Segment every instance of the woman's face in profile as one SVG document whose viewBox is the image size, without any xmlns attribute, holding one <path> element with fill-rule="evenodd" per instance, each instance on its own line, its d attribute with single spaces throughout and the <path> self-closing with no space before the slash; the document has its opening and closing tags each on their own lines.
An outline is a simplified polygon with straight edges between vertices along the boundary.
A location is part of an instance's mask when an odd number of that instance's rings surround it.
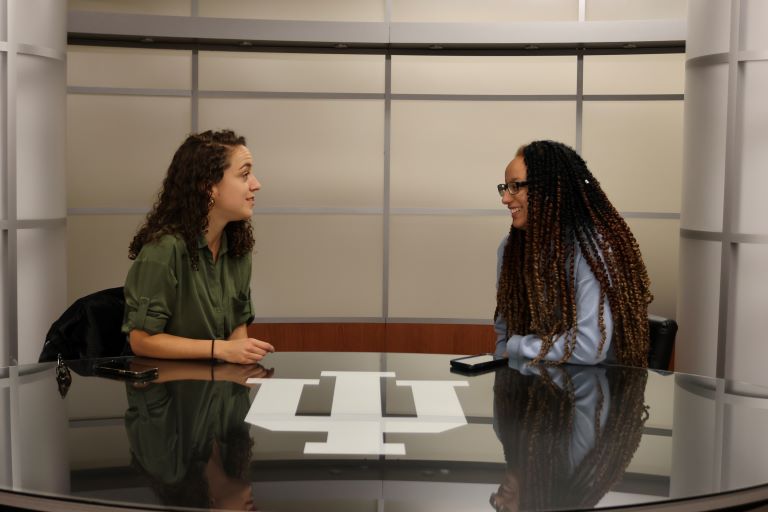
<svg viewBox="0 0 768 512">
<path fill-rule="evenodd" d="M 502 197 L 502 202 L 509 210 L 511 214 L 513 227 L 524 230 L 527 226 L 528 207 L 527 198 L 527 187 L 522 187 L 513 195 L 510 190 L 514 191 L 513 187 L 509 187 Z M 505 171 L 505 183 L 510 184 L 510 183 L 526 181 L 527 177 L 527 169 L 522 156 L 516 156 L 508 165 Z"/>
<path fill-rule="evenodd" d="M 212 186 L 212 195 L 214 202 L 210 214 L 215 215 L 225 222 L 245 220 L 251 217 L 255 199 L 254 195 L 261 187 L 260 183 L 252 173 L 253 161 L 250 151 L 244 146 L 235 146 L 231 151 L 229 159 L 229 165 L 225 170 L 220 181 Z"/>
</svg>

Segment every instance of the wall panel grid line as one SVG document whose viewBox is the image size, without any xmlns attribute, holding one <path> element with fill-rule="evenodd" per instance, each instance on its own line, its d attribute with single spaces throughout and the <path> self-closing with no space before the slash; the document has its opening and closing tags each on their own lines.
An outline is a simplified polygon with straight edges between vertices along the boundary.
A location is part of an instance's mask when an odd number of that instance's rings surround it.
<svg viewBox="0 0 768 512">
<path fill-rule="evenodd" d="M 199 86 L 199 54 L 198 50 L 193 50 L 191 58 L 191 97 L 190 124 L 191 132 L 195 134 L 198 130 L 199 120 Z M 193 15 L 194 17 L 197 8 L 196 1 L 192 7 Z"/>
<path fill-rule="evenodd" d="M 287 207 L 268 207 L 264 208 L 254 208 L 253 212 L 254 216 L 265 215 L 390 215 L 458 216 L 509 216 L 508 212 L 502 208 L 484 209 L 436 208 L 342 208 L 325 207 L 321 208 Z M 109 208 L 69 208 L 67 212 L 68 216 L 110 215 L 145 215 L 149 212 L 149 208 L 129 208 L 111 207 Z M 680 214 L 675 212 L 658 212 L 624 211 L 619 213 L 625 218 L 656 219 L 665 219 L 674 220 L 680 218 Z M 51 222 L 59 221 L 52 218 Z M 758 235 L 744 235 L 748 236 L 760 236 Z M 48 222 L 47 219 L 40 222 Z"/>
<path fill-rule="evenodd" d="M 35 56 L 63 61 L 67 58 L 65 52 L 45 47 L 21 43 L 22 44 L 15 44 L 11 42 L 4 42 L 0 42 L 0 52 L 11 52 L 24 55 Z"/>
<path fill-rule="evenodd" d="M 67 219 L 65 218 L 58 218 L 54 219 L 51 218 L 47 219 L 24 219 L 13 221 L 0 220 L 0 229 L 4 230 L 25 229 L 52 229 L 61 227 L 66 225 Z"/>
<path fill-rule="evenodd" d="M 384 139 L 383 150 L 384 154 L 383 171 L 383 196 L 382 257 L 382 318 L 388 318 L 389 293 L 390 241 L 391 165 L 391 131 L 392 95 L 391 90 L 392 82 L 391 55 L 387 54 L 385 58 L 384 88 L 385 92 L 384 107 Z M 388 8 L 390 13 L 391 4 Z M 391 0 L 384 0 L 390 3 Z"/>
<path fill-rule="evenodd" d="M 224 99 L 228 98 L 247 99 L 344 99 L 357 100 L 362 99 L 387 100 L 387 95 L 382 93 L 324 93 L 320 92 L 238 91 L 210 91 L 204 90 L 100 87 L 69 86 L 66 91 L 71 94 L 150 96 L 163 96 Z M 565 94 L 540 95 L 536 94 L 521 95 L 474 94 L 390 94 L 388 99 L 402 101 L 571 101 L 577 101 L 581 98 L 585 101 L 680 101 L 684 99 L 684 94 L 639 94 L 591 95 Z"/>
<path fill-rule="evenodd" d="M 686 239 L 708 241 L 715 241 L 733 244 L 750 244 L 763 245 L 768 244 L 768 235 L 752 234 L 726 233 L 685 229 L 681 229 L 680 232 L 681 237 Z"/>
<path fill-rule="evenodd" d="M 192 90 L 180 89 L 166 89 L 144 88 L 128 88 L 106 87 L 94 87 L 68 86 L 66 91 L 70 94 L 112 95 L 145 96 L 191 97 L 193 94 Z"/>
<path fill-rule="evenodd" d="M 695 67 L 700 66 L 704 67 L 719 64 L 724 64 L 729 62 L 731 54 L 727 52 L 705 55 L 698 57 L 692 58 L 686 61 L 686 67 Z M 746 51 L 738 51 L 736 54 L 736 60 L 740 62 L 759 61 L 768 60 L 768 50 L 750 50 Z"/>
<path fill-rule="evenodd" d="M 736 213 L 741 175 L 739 152 L 741 142 L 738 135 L 739 113 L 739 70 L 738 53 L 740 38 L 741 0 L 731 0 L 730 9 L 730 24 L 725 144 L 725 158 L 722 223 L 724 240 L 732 240 L 732 223 Z M 734 273 L 736 245 L 723 242 L 721 250 L 721 265 L 719 303 L 718 308 L 719 314 L 715 376 L 719 378 L 725 378 L 725 373 L 728 341 L 732 339 L 733 327 L 731 320 L 733 316 L 732 307 L 734 296 L 734 283 L 732 277 Z"/>
<path fill-rule="evenodd" d="M 582 153 L 583 133 L 583 109 L 584 95 L 583 91 L 584 87 L 584 55 L 580 53 L 577 57 L 576 90 L 576 105 L 575 148 L 576 152 L 580 154 Z M 580 1 L 579 11 L 580 21 L 583 14 L 582 9 L 583 5 Z"/>
<path fill-rule="evenodd" d="M 4 232 L 6 266 L 4 270 L 6 285 L 2 291 L 5 305 L 6 329 L 2 334 L 6 336 L 5 353 L 0 355 L 0 363 L 13 365 L 17 363 L 19 351 L 18 342 L 18 305 L 16 299 L 18 295 L 18 235 L 16 226 L 17 214 L 17 95 L 18 60 L 16 41 L 16 29 L 11 21 L 16 19 L 16 4 L 10 0 L 6 5 L 6 26 L 7 48 L 5 63 L 5 129 L 3 172 L 6 195 L 6 207 L 5 218 L 10 224 L 11 228 Z"/>
<path fill-rule="evenodd" d="M 16 52 L 20 54 L 27 55 L 36 56 L 50 59 L 63 61 L 66 60 L 66 53 L 61 51 L 45 47 L 22 43 L 18 43 Z"/>
</svg>

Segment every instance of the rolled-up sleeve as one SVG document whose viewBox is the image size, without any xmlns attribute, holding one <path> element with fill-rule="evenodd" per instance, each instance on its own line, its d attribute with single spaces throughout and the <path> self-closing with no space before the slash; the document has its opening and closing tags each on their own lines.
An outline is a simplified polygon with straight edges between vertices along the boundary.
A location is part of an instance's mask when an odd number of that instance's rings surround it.
<svg viewBox="0 0 768 512">
<path fill-rule="evenodd" d="M 138 329 L 153 334 L 164 332 L 165 326 L 174 309 L 177 296 L 177 281 L 172 268 L 168 263 L 146 259 L 139 258 L 133 264 L 127 276 L 124 291 L 126 303 L 122 328 L 123 333 L 128 333 L 133 329 Z"/>
<path fill-rule="evenodd" d="M 249 254 L 240 258 L 237 263 L 238 269 L 235 275 L 237 276 L 234 283 L 234 296 L 232 299 L 233 328 L 243 324 L 248 325 L 253 322 L 254 316 L 254 312 L 252 303 L 250 286 L 252 269 L 252 261 Z"/>
</svg>

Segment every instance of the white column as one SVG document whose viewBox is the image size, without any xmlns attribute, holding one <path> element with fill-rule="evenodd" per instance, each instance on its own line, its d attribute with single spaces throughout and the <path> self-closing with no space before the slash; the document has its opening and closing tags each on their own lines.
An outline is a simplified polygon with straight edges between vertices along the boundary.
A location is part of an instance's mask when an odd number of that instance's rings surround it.
<svg viewBox="0 0 768 512">
<path fill-rule="evenodd" d="M 66 307 L 66 192 L 65 187 L 66 135 L 66 3 L 59 0 L 0 0 L 0 133 L 2 144 L 0 163 L 0 269 L 0 334 L 0 365 L 23 363 L 36 361 L 47 329 Z"/>
<path fill-rule="evenodd" d="M 768 381 L 763 365 L 768 358 L 768 345 L 764 341 L 768 328 L 768 316 L 765 305 L 768 294 L 768 202 L 765 198 L 768 185 L 768 99 L 764 92 L 768 87 L 768 4 L 760 0 L 689 0 L 686 73 L 683 196 L 681 218 L 680 283 L 678 299 L 679 334 L 676 355 L 676 370 L 728 378 L 766 385 Z"/>
</svg>

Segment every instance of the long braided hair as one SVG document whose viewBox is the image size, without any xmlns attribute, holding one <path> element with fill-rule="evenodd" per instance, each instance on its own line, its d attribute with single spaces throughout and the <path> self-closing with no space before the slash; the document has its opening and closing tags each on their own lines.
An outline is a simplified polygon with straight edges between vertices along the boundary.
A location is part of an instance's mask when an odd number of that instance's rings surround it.
<svg viewBox="0 0 768 512">
<path fill-rule="evenodd" d="M 197 244 L 198 238 L 208 227 L 208 215 L 212 202 L 212 187 L 222 179 L 224 172 L 228 166 L 231 153 L 236 146 L 246 146 L 245 138 L 228 129 L 216 132 L 210 131 L 189 135 L 176 152 L 169 167 L 156 201 L 145 222 L 140 228 L 129 246 L 129 259 L 135 259 L 145 244 L 155 241 L 166 234 L 176 234 L 182 237 L 187 247 L 193 269 L 198 269 L 198 257 Z M 225 228 L 229 250 L 237 258 L 250 252 L 254 244 L 250 220 L 230 221 Z"/>
<path fill-rule="evenodd" d="M 503 447 L 507 470 L 515 474 L 519 482 L 520 510 L 592 508 L 622 477 L 639 446 L 644 426 L 649 414 L 644 398 L 648 375 L 644 370 L 611 366 L 603 368 L 577 367 L 573 376 L 564 366 L 556 367 L 537 365 L 539 375 L 523 375 L 508 367 L 497 371 L 494 384 L 494 412 L 498 435 Z M 593 421 L 594 445 L 574 467 L 570 467 L 576 401 L 573 380 L 581 372 L 605 372 L 609 396 L 604 396 L 596 374 L 592 375 L 598 395 Z M 562 388 L 554 383 L 554 377 L 559 374 Z M 601 426 L 601 417 L 605 418 Z"/>
<path fill-rule="evenodd" d="M 495 318 L 500 315 L 507 323 L 507 335 L 533 333 L 542 339 L 541 350 L 534 361 L 539 361 L 548 353 L 557 337 L 564 334 L 565 350 L 560 363 L 568 360 L 576 346 L 577 314 L 575 282 L 575 257 L 577 247 L 600 284 L 600 305 L 608 298 L 614 324 L 611 343 L 620 364 L 647 367 L 648 335 L 647 308 L 652 299 L 649 279 L 638 245 L 627 224 L 612 205 L 581 157 L 571 148 L 561 143 L 547 140 L 533 142 L 519 149 L 516 155 L 522 157 L 527 169 L 527 227 L 523 230 L 512 227 L 503 254 L 503 261 L 498 285 Z M 601 338 L 598 348 L 602 352 L 607 335 L 601 306 L 598 320 Z"/>
</svg>

